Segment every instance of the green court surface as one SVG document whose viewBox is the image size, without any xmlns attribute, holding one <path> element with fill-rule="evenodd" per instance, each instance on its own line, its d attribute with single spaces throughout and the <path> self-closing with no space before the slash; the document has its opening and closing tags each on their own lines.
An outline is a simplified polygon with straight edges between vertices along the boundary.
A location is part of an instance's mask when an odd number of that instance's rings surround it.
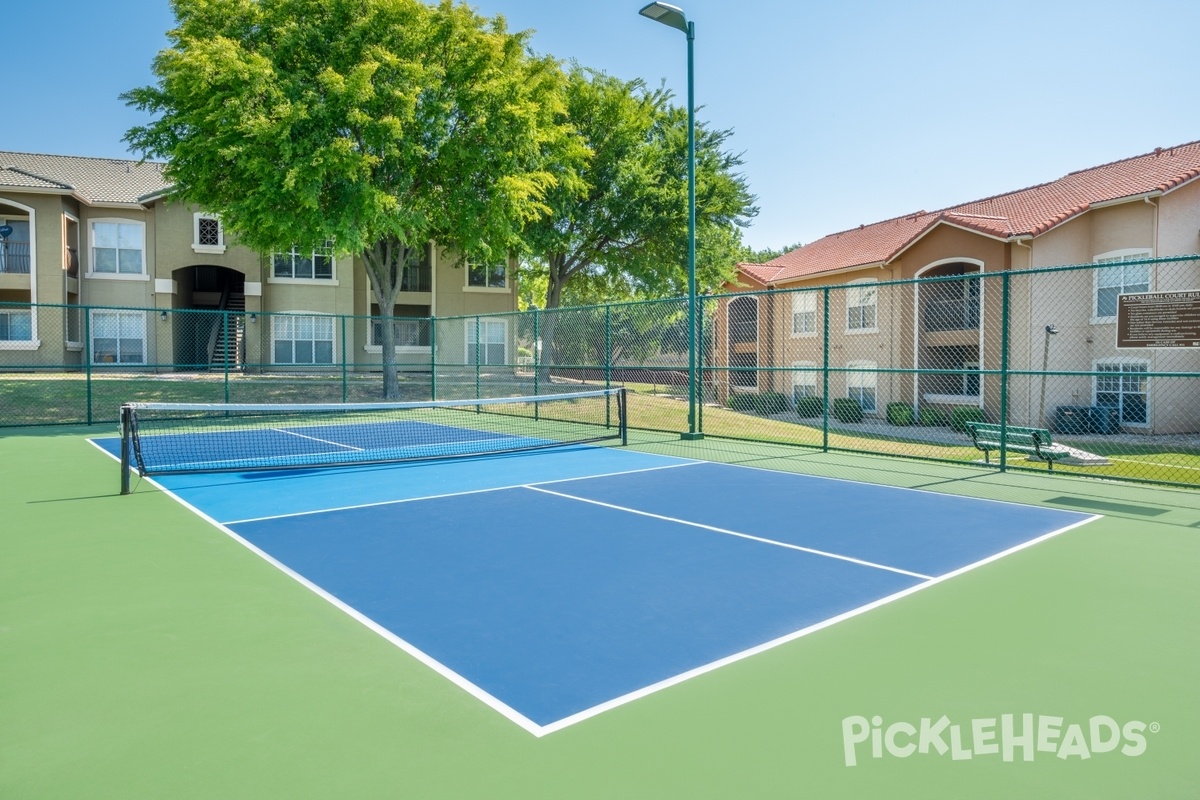
<svg viewBox="0 0 1200 800">
<path fill-rule="evenodd" d="M 101 429 L 12 430 L 0 436 L 0 798 L 1134 798 L 1195 798 L 1200 784 L 1200 626 L 1200 491 L 1156 489 L 1026 472 L 1005 475 L 970 467 L 718 441 L 682 442 L 666 436 L 634 435 L 631 447 L 669 454 L 1103 514 L 1098 520 L 889 604 L 537 739 L 283 573 L 143 480 L 131 496 L 120 497 L 116 464 L 84 440 Z M 1052 732 L 1047 750 L 1017 744 L 1012 761 L 989 751 L 1007 714 L 1020 726 L 1026 714 Z M 957 725 L 959 752 L 906 752 L 924 718 L 934 727 L 945 716 L 938 742 L 950 743 Z M 849 766 L 843 732 L 879 717 L 880 757 L 874 757 L 868 728 Z M 729 497 L 730 503 L 785 503 L 804 513 L 804 497 Z M 1104 719 L 1123 729 L 1115 742 Z"/>
</svg>

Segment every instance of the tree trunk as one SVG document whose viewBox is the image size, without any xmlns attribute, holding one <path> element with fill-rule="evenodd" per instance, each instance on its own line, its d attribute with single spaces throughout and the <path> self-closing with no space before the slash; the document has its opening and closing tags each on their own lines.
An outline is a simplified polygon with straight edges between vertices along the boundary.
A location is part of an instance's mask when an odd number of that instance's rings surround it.
<svg viewBox="0 0 1200 800">
<path fill-rule="evenodd" d="M 388 401 L 401 399 L 395 353 L 394 307 L 396 299 L 402 285 L 403 268 L 419 250 L 391 237 L 380 241 L 362 253 L 365 269 L 371 284 L 375 301 L 378 306 L 381 329 L 380 341 L 383 384 L 383 398 Z"/>
<path fill-rule="evenodd" d="M 539 381 L 548 384 L 552 382 L 551 369 L 555 360 L 555 332 L 559 315 L 558 310 L 560 306 L 563 286 L 567 278 L 565 262 L 565 254 L 558 253 L 547 256 L 548 272 L 548 279 L 546 297 L 546 313 L 541 317 L 540 336 L 542 344 L 539 362 Z"/>
</svg>

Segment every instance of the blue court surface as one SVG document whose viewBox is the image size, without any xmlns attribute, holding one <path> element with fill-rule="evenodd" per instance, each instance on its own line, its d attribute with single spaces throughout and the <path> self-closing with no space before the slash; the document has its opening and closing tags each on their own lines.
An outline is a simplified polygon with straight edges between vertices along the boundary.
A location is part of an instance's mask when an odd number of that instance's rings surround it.
<svg viewBox="0 0 1200 800">
<path fill-rule="evenodd" d="M 163 488 L 406 650 L 533 733 L 542 735 L 707 670 L 792 639 L 1094 518 L 1086 514 L 653 455 L 626 449 L 580 446 L 536 452 L 368 467 L 162 476 L 156 480 Z"/>
</svg>

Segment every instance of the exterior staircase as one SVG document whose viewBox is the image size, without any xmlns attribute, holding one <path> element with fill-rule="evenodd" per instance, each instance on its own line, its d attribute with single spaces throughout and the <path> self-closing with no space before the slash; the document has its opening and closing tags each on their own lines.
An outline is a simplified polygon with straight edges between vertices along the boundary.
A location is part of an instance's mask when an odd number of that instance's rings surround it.
<svg viewBox="0 0 1200 800">
<path fill-rule="evenodd" d="M 215 370 L 240 369 L 244 366 L 245 308 L 245 298 L 244 293 L 225 292 L 222 298 L 221 311 L 226 312 L 220 316 L 210 339 L 210 367 Z"/>
</svg>

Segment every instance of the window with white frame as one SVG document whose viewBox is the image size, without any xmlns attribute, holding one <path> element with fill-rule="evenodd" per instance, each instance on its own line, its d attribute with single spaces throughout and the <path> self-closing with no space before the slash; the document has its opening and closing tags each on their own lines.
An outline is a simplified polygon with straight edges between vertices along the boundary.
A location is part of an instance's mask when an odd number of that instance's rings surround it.
<svg viewBox="0 0 1200 800">
<path fill-rule="evenodd" d="M 92 357 L 93 364 L 141 364 L 146 362 L 146 311 L 125 311 L 93 310 L 91 314 L 90 326 Z"/>
<path fill-rule="evenodd" d="M 467 286 L 474 288 L 503 289 L 507 288 L 507 264 L 503 262 L 487 265 L 468 263 L 467 268 Z"/>
<path fill-rule="evenodd" d="M 223 253 L 225 249 L 224 233 L 221 221 L 218 215 L 205 212 L 196 212 L 193 216 L 193 248 L 195 252 L 210 253 Z"/>
<path fill-rule="evenodd" d="M 322 245 L 310 251 L 301 250 L 294 245 L 289 251 L 272 253 L 272 276 L 277 279 L 312 280 L 330 281 L 334 279 L 334 244 L 332 240 L 326 240 Z"/>
<path fill-rule="evenodd" d="M 144 224 L 140 222 L 124 221 L 92 221 L 91 226 L 91 273 L 102 275 L 139 275 L 145 273 L 144 250 Z"/>
<path fill-rule="evenodd" d="M 323 315 L 280 314 L 271 316 L 272 324 L 273 364 L 332 364 L 334 360 L 335 322 L 333 316 Z"/>
<path fill-rule="evenodd" d="M 393 316 L 394 345 L 396 348 L 409 347 L 419 347 L 428 348 L 430 344 L 430 322 L 428 318 L 415 317 Z M 382 347 L 383 321 L 379 315 L 378 306 L 372 304 L 373 319 L 371 320 L 369 346 Z"/>
<path fill-rule="evenodd" d="M 846 290 L 847 304 L 847 332 L 860 332 L 875 331 L 877 327 L 877 307 L 878 291 L 874 277 L 851 282 Z"/>
<path fill-rule="evenodd" d="M 1149 411 L 1148 396 L 1149 392 L 1148 365 L 1145 361 L 1115 361 L 1097 363 L 1094 381 L 1094 404 L 1101 407 L 1116 408 L 1121 425 L 1144 426 L 1149 424 Z"/>
<path fill-rule="evenodd" d="M 799 336 L 815 335 L 817 331 L 817 304 L 818 294 L 814 292 L 804 292 L 792 294 L 792 336 Z"/>
<path fill-rule="evenodd" d="M 1148 259 L 1151 255 L 1150 250 L 1127 250 L 1104 254 L 1095 258 L 1095 263 L 1108 265 L 1095 270 L 1095 291 L 1093 307 L 1093 317 L 1097 320 L 1115 320 L 1117 314 L 1118 296 L 1124 293 L 1148 292 L 1150 285 L 1150 269 L 1147 263 L 1124 263 Z"/>
<path fill-rule="evenodd" d="M 466 321 L 466 360 L 468 364 L 502 365 L 507 363 L 507 325 L 505 320 L 473 318 Z"/>
<path fill-rule="evenodd" d="M 25 309 L 0 308 L 0 341 L 7 342 L 19 341 L 23 342 L 32 341 L 32 311 Z"/>
<path fill-rule="evenodd" d="M 876 396 L 877 376 L 874 371 L 877 366 L 874 362 L 866 361 L 852 361 L 847 364 L 847 369 L 864 371 L 846 372 L 847 396 L 857 400 L 865 413 L 874 413 L 876 409 Z"/>
<path fill-rule="evenodd" d="M 811 397 L 819 397 L 818 383 L 820 375 L 814 362 L 802 362 L 793 362 L 792 383 L 792 394 L 793 404 L 799 403 L 802 398 Z"/>
</svg>

